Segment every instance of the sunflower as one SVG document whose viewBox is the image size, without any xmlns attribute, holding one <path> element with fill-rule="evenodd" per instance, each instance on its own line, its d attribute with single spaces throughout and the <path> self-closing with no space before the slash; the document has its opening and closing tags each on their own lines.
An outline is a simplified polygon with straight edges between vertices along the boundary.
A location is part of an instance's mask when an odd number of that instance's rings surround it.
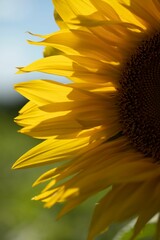
<svg viewBox="0 0 160 240">
<path fill-rule="evenodd" d="M 49 80 L 34 80 L 15 85 L 15 89 L 30 101 L 22 108 L 15 122 L 24 127 L 19 131 L 35 138 L 44 139 L 41 143 L 26 153 L 17 160 L 12 168 L 24 168 L 51 164 L 52 168 L 37 179 L 34 185 L 47 181 L 47 185 L 40 195 L 33 199 L 43 201 L 46 207 L 50 207 L 59 202 L 64 202 L 63 207 L 59 214 L 60 217 L 90 197 L 102 191 L 105 192 L 101 200 L 96 204 L 87 240 L 91 240 L 106 229 L 113 223 L 125 221 L 129 219 L 136 218 L 132 239 L 136 237 L 150 219 L 160 212 L 160 97 L 160 0 L 133 0 L 129 1 L 107 0 L 53 0 L 56 21 L 60 28 L 57 32 L 42 36 L 42 41 L 29 43 L 45 46 L 44 57 L 25 67 L 19 69 L 19 73 L 38 71 L 67 77 L 71 81 L 67 84 Z M 157 230 L 155 234 L 155 239 L 160 239 L 160 222 L 157 220 Z"/>
</svg>

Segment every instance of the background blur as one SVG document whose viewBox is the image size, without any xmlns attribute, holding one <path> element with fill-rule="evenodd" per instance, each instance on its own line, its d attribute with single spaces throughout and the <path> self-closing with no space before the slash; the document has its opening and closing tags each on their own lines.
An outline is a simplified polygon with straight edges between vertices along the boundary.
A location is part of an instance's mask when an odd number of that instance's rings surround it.
<svg viewBox="0 0 160 240">
<path fill-rule="evenodd" d="M 92 200 L 73 211 L 57 222 L 55 219 L 60 206 L 50 209 L 44 209 L 40 202 L 36 202 L 29 200 L 40 191 L 42 187 L 32 188 L 31 185 L 45 170 L 44 168 L 38 168 L 23 170 L 11 170 L 12 164 L 25 152 L 38 142 L 36 140 L 16 132 L 20 128 L 14 124 L 13 119 L 26 101 L 13 90 L 13 84 L 23 81 L 27 81 L 31 79 L 48 78 L 45 74 L 33 73 L 21 75 L 15 75 L 16 67 L 26 65 L 41 57 L 43 48 L 31 45 L 26 42 L 26 39 L 35 39 L 26 32 L 28 31 L 41 34 L 46 34 L 58 29 L 53 18 L 53 8 L 51 0 L 0 0 L 0 28 L 1 32 L 0 45 L 0 137 L 0 190 L 1 194 L 0 201 L 0 240 L 82 240 L 86 237 L 92 210 L 94 205 L 94 200 Z"/>
<path fill-rule="evenodd" d="M 99 199 L 100 196 L 95 198 L 91 199 L 62 218 L 61 220 L 57 221 L 55 219 L 60 206 L 57 206 L 50 209 L 44 209 L 42 203 L 29 200 L 34 196 L 39 193 L 42 188 L 41 186 L 34 188 L 31 187 L 32 183 L 48 168 L 36 168 L 24 170 L 11 170 L 11 166 L 19 157 L 33 146 L 37 144 L 38 140 L 33 139 L 17 132 L 19 128 L 13 121 L 14 117 L 18 115 L 18 111 L 24 105 L 25 100 L 16 93 L 13 89 L 14 84 L 22 81 L 26 81 L 33 79 L 46 78 L 64 80 L 55 76 L 49 76 L 45 74 L 35 73 L 20 75 L 15 74 L 17 66 L 23 66 L 28 64 L 37 59 L 42 57 L 43 48 L 38 46 L 29 45 L 25 39 L 34 39 L 34 37 L 27 34 L 27 30 L 33 33 L 46 34 L 52 32 L 58 29 L 53 18 L 53 8 L 51 0 L 0 0 L 0 28 L 1 32 L 0 45 L 0 170 L 0 240 L 85 240 L 87 235 L 88 228 L 95 202 Z M 116 225 L 106 234 L 96 239 L 107 240 L 113 240 L 116 231 L 120 226 Z"/>
<path fill-rule="evenodd" d="M 32 74 L 16 75 L 16 66 L 23 66 L 41 57 L 43 48 L 29 45 L 25 40 L 31 38 L 27 31 L 35 33 L 46 34 L 56 30 L 57 27 L 53 19 L 53 8 L 51 0 L 0 0 L 0 28 L 1 32 L 0 45 L 0 137 L 0 189 L 1 193 L 0 202 L 0 240 L 30 240 L 73 239 L 77 239 L 82 228 L 84 228 L 82 235 L 86 233 L 88 222 L 84 215 L 90 218 L 83 207 L 79 211 L 82 215 L 78 215 L 74 212 L 69 217 L 65 217 L 62 221 L 56 222 L 55 219 L 57 208 L 49 209 L 44 209 L 41 203 L 29 200 L 40 191 L 40 188 L 32 189 L 31 185 L 35 180 L 46 169 L 32 169 L 16 171 L 10 169 L 12 165 L 18 157 L 37 143 L 37 141 L 28 137 L 17 133 L 18 128 L 12 119 L 18 114 L 18 110 L 24 105 L 24 99 L 17 94 L 13 89 L 13 85 L 18 82 L 33 79 L 46 77 L 45 74 L 41 74 L 36 73 Z M 84 239 L 83 235 L 79 239 Z"/>
</svg>

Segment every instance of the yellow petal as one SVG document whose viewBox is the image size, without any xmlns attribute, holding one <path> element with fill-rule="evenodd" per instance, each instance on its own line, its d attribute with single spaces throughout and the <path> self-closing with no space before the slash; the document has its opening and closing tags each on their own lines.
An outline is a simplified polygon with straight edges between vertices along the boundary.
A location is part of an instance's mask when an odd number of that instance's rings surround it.
<svg viewBox="0 0 160 240">
<path fill-rule="evenodd" d="M 120 60 L 118 58 L 118 52 L 114 47 L 108 46 L 107 41 L 102 41 L 101 38 L 97 37 L 88 31 L 76 30 L 74 30 L 70 31 L 65 29 L 55 33 L 41 42 L 35 42 L 29 41 L 29 43 L 39 45 L 49 46 L 52 47 L 52 52 L 54 48 L 64 52 L 65 53 L 71 55 L 71 54 L 80 55 L 78 54 L 83 55 L 86 57 L 86 50 L 87 52 L 87 57 L 94 58 L 96 59 L 99 58 L 99 60 L 109 61 L 112 56 L 112 61 L 116 60 L 116 61 Z M 54 50 L 54 51 L 57 56 L 57 50 Z"/>
<path fill-rule="evenodd" d="M 87 0 L 83 0 L 79 2 L 80 1 L 66 0 L 68 1 L 62 0 L 52 0 L 55 7 L 56 11 L 60 16 L 63 20 L 65 24 L 66 24 L 71 28 L 77 28 L 77 25 L 75 24 L 79 23 L 79 19 L 78 16 L 85 15 L 89 15 L 95 12 L 96 10 L 96 9 L 91 2 L 92 1 Z"/>
<path fill-rule="evenodd" d="M 147 206 L 147 210 L 150 205 L 152 197 L 149 196 L 151 191 L 154 187 L 154 181 L 152 182 L 151 180 L 151 182 L 126 185 L 122 185 L 114 188 L 110 192 L 110 193 L 105 196 L 96 207 L 94 213 L 90 231 L 88 238 L 88 240 L 92 240 L 95 236 L 104 231 L 108 226 L 114 222 L 124 221 L 125 220 L 134 216 L 138 215 L 142 210 L 146 211 Z"/>
<path fill-rule="evenodd" d="M 72 101 L 72 99 L 69 99 L 74 93 L 71 92 L 73 92 L 73 88 L 68 85 L 63 84 L 52 81 L 46 80 L 32 80 L 32 81 L 16 84 L 15 87 L 16 91 L 17 91 L 30 100 L 39 105 L 43 105 L 51 103 L 58 102 Z M 75 89 L 75 95 L 77 93 Z"/>
<path fill-rule="evenodd" d="M 86 137 L 86 138 L 68 139 L 65 140 L 49 139 L 41 143 L 35 147 L 30 150 L 19 158 L 13 166 L 13 168 L 22 168 L 40 165 L 44 165 L 65 160 L 71 160 L 78 149 L 80 149 L 84 147 L 88 144 L 89 138 L 90 137 Z"/>
<path fill-rule="evenodd" d="M 133 0 L 135 1 L 131 1 L 131 5 L 127 7 L 130 11 L 131 12 L 133 13 L 140 18 L 142 22 L 143 21 L 145 22 L 144 26 L 145 25 L 153 31 L 153 29 L 159 29 L 160 13 L 160 6 L 159 2 L 151 0 L 146 0 L 144 5 L 143 2 L 144 1 Z"/>
</svg>

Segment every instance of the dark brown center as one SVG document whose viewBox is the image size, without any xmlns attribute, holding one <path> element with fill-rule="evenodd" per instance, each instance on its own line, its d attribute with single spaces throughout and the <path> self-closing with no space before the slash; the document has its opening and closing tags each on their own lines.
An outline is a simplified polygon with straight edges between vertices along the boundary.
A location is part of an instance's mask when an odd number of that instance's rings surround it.
<svg viewBox="0 0 160 240">
<path fill-rule="evenodd" d="M 150 37 L 146 37 L 136 49 L 132 55 L 128 59 L 124 65 L 120 79 L 119 99 L 120 113 L 120 119 L 122 126 L 124 134 L 127 135 L 131 142 L 137 150 L 141 151 L 145 156 L 151 157 L 157 161 L 160 161 L 160 32 L 156 32 L 158 33 L 151 34 Z"/>
</svg>

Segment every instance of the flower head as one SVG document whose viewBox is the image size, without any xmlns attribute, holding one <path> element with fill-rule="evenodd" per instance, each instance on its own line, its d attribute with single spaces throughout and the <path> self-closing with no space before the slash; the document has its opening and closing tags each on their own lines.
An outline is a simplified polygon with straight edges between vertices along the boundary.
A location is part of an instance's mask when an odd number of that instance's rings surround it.
<svg viewBox="0 0 160 240">
<path fill-rule="evenodd" d="M 21 72 L 37 71 L 65 76 L 72 81 L 68 85 L 48 80 L 35 80 L 15 85 L 16 90 L 30 100 L 21 110 L 16 122 L 23 127 L 20 131 L 35 138 L 45 139 L 44 141 L 26 153 L 14 164 L 14 168 L 22 168 L 56 163 L 49 172 L 44 173 L 33 185 L 46 181 L 50 181 L 40 195 L 35 197 L 36 200 L 42 200 L 48 208 L 59 202 L 65 202 L 59 216 L 61 216 L 69 211 L 91 196 L 105 189 L 106 193 L 95 207 L 88 238 L 90 240 L 103 231 L 114 222 L 118 222 L 137 217 L 133 235 L 133 239 L 154 215 L 160 212 L 160 104 L 160 4 L 159 0 L 133 0 L 129 1 L 107 0 L 53 0 L 55 8 L 55 18 L 60 28 L 58 32 L 43 36 L 41 42 L 29 42 L 33 44 L 46 46 L 44 53 L 45 57 L 23 68 L 19 68 Z M 160 234 L 157 226 L 157 236 Z"/>
</svg>

